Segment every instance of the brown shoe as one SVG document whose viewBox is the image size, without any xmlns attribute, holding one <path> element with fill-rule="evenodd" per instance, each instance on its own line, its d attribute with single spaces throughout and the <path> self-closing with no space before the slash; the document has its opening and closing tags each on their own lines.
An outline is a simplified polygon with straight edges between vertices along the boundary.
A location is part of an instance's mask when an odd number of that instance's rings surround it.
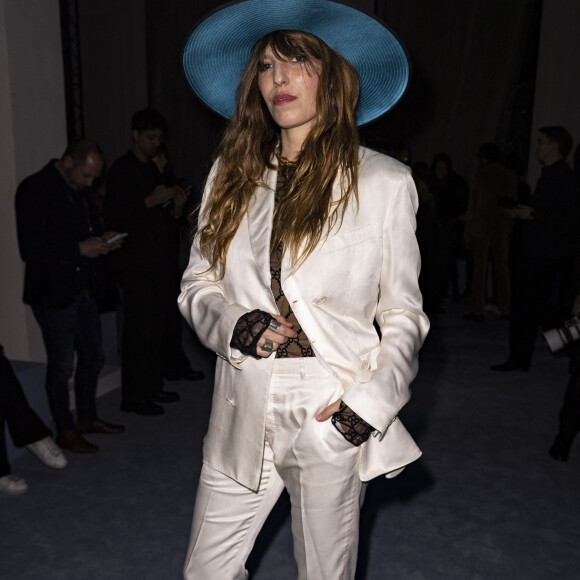
<svg viewBox="0 0 580 580">
<path fill-rule="evenodd" d="M 113 424 L 100 419 L 95 419 L 92 423 L 86 424 L 81 423 L 77 424 L 77 433 L 82 434 L 98 433 L 103 434 L 116 434 L 121 433 L 125 431 L 125 426 Z"/>
<path fill-rule="evenodd" d="M 67 433 L 64 435 L 59 435 L 56 439 L 56 443 L 61 448 L 76 453 L 94 453 L 98 451 L 98 446 L 86 440 L 78 433 Z"/>
</svg>

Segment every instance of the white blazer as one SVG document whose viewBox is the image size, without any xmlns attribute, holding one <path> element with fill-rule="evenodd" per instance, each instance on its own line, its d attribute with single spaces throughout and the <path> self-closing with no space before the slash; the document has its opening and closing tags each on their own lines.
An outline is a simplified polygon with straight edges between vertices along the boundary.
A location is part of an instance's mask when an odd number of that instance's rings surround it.
<svg viewBox="0 0 580 580">
<path fill-rule="evenodd" d="M 391 158 L 362 147 L 359 153 L 359 203 L 351 199 L 340 229 L 335 228 L 296 271 L 292 272 L 286 256 L 282 262 L 281 281 L 283 290 L 320 363 L 342 383 L 344 402 L 378 431 L 361 446 L 359 474 L 364 482 L 382 474 L 392 477 L 421 455 L 420 451 L 396 415 L 410 397 L 409 386 L 418 371 L 418 352 L 429 329 L 429 322 L 422 310 L 422 299 L 418 286 L 420 257 L 415 235 L 415 215 L 419 201 L 409 168 Z M 269 383 L 274 357 L 257 360 L 229 347 L 234 327 L 242 314 L 255 309 L 273 313 L 278 312 L 271 289 L 270 258 L 269 252 L 277 172 L 267 169 L 263 178 L 268 187 L 257 187 L 254 199 L 230 245 L 224 277 L 220 281 L 208 271 L 208 262 L 200 255 L 197 238 L 192 245 L 188 267 L 184 273 L 178 302 L 180 310 L 203 344 L 218 354 L 211 416 L 203 451 L 205 463 L 253 490 L 258 490 L 262 464 Z M 205 202 L 219 159 L 211 170 L 204 196 Z M 377 320 L 381 333 L 380 341 L 372 321 Z M 340 199 L 340 188 L 335 184 L 335 198 Z M 201 223 L 205 216 L 202 203 Z"/>
</svg>

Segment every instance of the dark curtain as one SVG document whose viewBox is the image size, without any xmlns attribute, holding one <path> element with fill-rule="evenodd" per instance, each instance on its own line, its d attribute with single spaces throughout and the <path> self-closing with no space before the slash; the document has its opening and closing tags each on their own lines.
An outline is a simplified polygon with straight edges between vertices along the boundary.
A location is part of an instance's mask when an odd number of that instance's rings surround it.
<svg viewBox="0 0 580 580">
<path fill-rule="evenodd" d="M 410 89 L 402 102 L 380 120 L 362 129 L 362 140 L 370 146 L 383 149 L 396 142 L 405 142 L 410 146 L 412 159 L 430 161 L 437 152 L 446 151 L 454 158 L 454 167 L 468 178 L 473 168 L 476 148 L 485 141 L 502 141 L 505 136 L 505 117 L 512 106 L 533 14 L 538 2 L 530 0 L 437 0 L 408 0 L 390 1 L 352 0 L 351 4 L 372 12 L 391 26 L 406 45 L 412 61 L 413 74 Z M 177 172 L 200 187 L 207 173 L 215 146 L 224 122 L 199 103 L 188 86 L 181 70 L 181 52 L 189 32 L 198 20 L 221 3 L 215 0 L 179 1 L 147 0 L 147 30 L 149 101 L 169 118 L 170 125 L 169 146 Z"/>
<path fill-rule="evenodd" d="M 197 99 L 187 83 L 181 67 L 182 51 L 189 34 L 199 20 L 208 12 L 220 4 L 214 0 L 179 1 L 147 0 L 148 89 L 150 105 L 160 110 L 169 120 L 169 130 L 167 141 L 175 173 L 194 185 L 198 197 L 211 164 L 212 158 L 224 125 L 224 120 L 210 110 Z"/>
</svg>

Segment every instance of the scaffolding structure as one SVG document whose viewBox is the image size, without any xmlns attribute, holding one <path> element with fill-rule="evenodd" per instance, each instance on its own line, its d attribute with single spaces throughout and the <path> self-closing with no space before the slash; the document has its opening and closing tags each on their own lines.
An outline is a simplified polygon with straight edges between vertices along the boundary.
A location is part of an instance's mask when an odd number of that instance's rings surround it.
<svg viewBox="0 0 580 580">
<path fill-rule="evenodd" d="M 84 138 L 85 134 L 82 83 L 82 76 L 79 19 L 78 0 L 60 0 L 61 35 L 64 73 L 66 107 L 67 135 L 69 142 Z"/>
</svg>

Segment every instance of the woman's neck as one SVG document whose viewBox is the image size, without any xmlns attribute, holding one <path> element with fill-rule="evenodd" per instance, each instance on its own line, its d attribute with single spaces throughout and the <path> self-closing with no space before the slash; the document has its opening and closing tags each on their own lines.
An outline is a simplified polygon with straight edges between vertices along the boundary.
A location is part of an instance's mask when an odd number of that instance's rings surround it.
<svg viewBox="0 0 580 580">
<path fill-rule="evenodd" d="M 297 160 L 301 153 L 305 141 L 310 129 L 310 125 L 302 125 L 302 126 L 289 129 L 281 129 L 281 150 L 280 152 L 281 156 L 291 161 Z"/>
</svg>

